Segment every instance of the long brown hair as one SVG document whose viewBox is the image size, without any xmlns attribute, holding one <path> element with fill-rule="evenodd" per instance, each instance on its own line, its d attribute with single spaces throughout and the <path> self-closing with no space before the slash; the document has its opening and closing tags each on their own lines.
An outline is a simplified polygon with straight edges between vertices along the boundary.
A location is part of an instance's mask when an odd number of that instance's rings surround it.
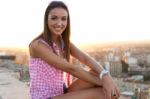
<svg viewBox="0 0 150 99">
<path fill-rule="evenodd" d="M 64 42 L 64 53 L 65 57 L 67 60 L 68 62 L 70 59 L 70 19 L 69 12 L 68 8 L 64 2 L 60 1 L 52 1 L 47 7 L 45 12 L 44 19 L 44 29 L 42 33 L 36 38 L 32 41 L 42 38 L 45 42 L 46 41 L 51 47 L 52 42 L 51 35 L 51 33 L 48 26 L 48 18 L 49 12 L 55 8 L 62 8 L 66 10 L 68 14 L 67 24 L 66 28 L 63 32 L 62 34 L 62 38 Z"/>
</svg>

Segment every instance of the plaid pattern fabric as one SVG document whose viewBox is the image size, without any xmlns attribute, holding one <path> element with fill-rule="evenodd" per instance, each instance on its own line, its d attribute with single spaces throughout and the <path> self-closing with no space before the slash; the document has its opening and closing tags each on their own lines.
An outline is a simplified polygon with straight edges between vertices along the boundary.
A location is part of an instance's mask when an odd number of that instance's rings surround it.
<svg viewBox="0 0 150 99">
<path fill-rule="evenodd" d="M 48 97 L 52 97 L 58 95 L 63 94 L 63 72 L 50 65 L 49 65 L 45 62 L 39 58 L 35 58 L 33 59 L 34 58 L 30 59 L 30 63 L 29 67 L 30 73 L 30 91 L 32 99 L 47 99 Z"/>
<path fill-rule="evenodd" d="M 40 58 L 30 58 L 29 64 L 30 80 L 30 90 L 31 98 L 34 99 L 47 99 L 47 98 L 62 94 L 64 93 L 63 90 L 63 86 L 64 82 L 63 77 L 64 79 L 63 75 L 63 71 L 60 70 L 55 68 L 55 67 L 50 65 L 46 62 L 44 61 Z M 60 53 L 58 49 L 57 50 L 55 44 L 53 44 L 53 47 L 56 52 L 57 55 L 59 55 L 59 53 Z M 50 47 L 47 43 L 42 40 L 39 41 L 41 41 Z"/>
</svg>

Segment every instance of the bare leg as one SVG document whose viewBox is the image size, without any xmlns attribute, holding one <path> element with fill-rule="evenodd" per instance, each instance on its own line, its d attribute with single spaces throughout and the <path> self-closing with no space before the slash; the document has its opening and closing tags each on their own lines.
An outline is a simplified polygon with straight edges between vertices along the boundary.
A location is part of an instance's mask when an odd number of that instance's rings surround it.
<svg viewBox="0 0 150 99">
<path fill-rule="evenodd" d="M 68 90 L 69 92 L 74 91 L 76 91 L 84 89 L 93 88 L 97 87 L 97 86 L 91 83 L 89 83 L 79 79 L 75 80 L 69 87 Z M 94 71 L 91 70 L 88 72 L 98 76 Z"/>
<path fill-rule="evenodd" d="M 95 88 L 92 88 L 81 90 L 69 92 L 65 94 L 61 94 L 63 95 L 53 97 L 52 99 L 105 99 L 105 95 L 103 90 L 101 89 L 103 88 L 97 88 L 99 87 Z"/>
<path fill-rule="evenodd" d="M 105 99 L 105 94 L 102 87 L 95 86 L 95 85 L 84 81 L 79 79 L 77 79 L 77 80 L 73 82 L 71 86 L 69 86 L 68 91 L 68 93 L 60 95 L 61 96 L 56 96 L 51 99 Z M 96 76 L 97 74 L 92 71 L 88 71 L 91 73 L 94 73 Z"/>
<path fill-rule="evenodd" d="M 105 94 L 102 87 L 99 87 L 91 83 L 89 83 L 79 79 L 78 79 L 75 81 L 69 86 L 68 91 L 66 94 L 64 94 L 57 96 L 51 98 L 53 99 L 106 99 L 105 96 Z M 99 75 L 94 72 L 90 70 L 89 73 L 91 73 L 98 76 Z"/>
<path fill-rule="evenodd" d="M 79 79 L 78 79 L 72 83 L 69 87 L 68 90 L 69 92 L 74 91 L 82 90 L 83 89 L 94 88 L 96 86 L 92 84 Z"/>
</svg>

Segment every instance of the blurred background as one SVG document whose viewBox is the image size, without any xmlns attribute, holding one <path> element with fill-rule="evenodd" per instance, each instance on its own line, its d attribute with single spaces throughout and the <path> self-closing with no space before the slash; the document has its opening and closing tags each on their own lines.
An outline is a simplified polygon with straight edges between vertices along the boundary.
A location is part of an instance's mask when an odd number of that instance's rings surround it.
<svg viewBox="0 0 150 99">
<path fill-rule="evenodd" d="M 123 96 L 126 97 L 134 96 L 138 88 L 138 96 L 136 97 L 141 97 L 141 99 L 146 99 L 146 97 L 150 97 L 150 36 L 150 1 L 148 0 L 83 0 L 63 0 L 68 6 L 70 12 L 71 22 L 71 41 L 75 44 L 81 49 L 89 54 L 94 58 L 107 69 L 109 70 L 114 79 L 116 83 L 120 88 Z M 30 80 L 28 66 L 29 55 L 28 50 L 28 46 L 32 39 L 33 39 L 43 31 L 43 23 L 45 10 L 47 6 L 51 0 L 1 0 L 0 3 L 0 54 L 0 99 L 29 99 L 29 82 Z M 88 68 L 73 58 L 73 63 L 80 65 L 88 69 Z"/>
</svg>

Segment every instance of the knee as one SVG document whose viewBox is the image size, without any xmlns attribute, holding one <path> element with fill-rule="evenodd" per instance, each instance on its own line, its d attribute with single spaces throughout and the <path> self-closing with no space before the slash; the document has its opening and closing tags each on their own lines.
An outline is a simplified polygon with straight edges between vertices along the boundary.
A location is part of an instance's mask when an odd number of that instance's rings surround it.
<svg viewBox="0 0 150 99">
<path fill-rule="evenodd" d="M 92 94 L 92 98 L 95 99 L 105 99 L 105 94 L 102 88 L 103 87 L 96 87 L 98 88 L 93 88 Z"/>
</svg>

